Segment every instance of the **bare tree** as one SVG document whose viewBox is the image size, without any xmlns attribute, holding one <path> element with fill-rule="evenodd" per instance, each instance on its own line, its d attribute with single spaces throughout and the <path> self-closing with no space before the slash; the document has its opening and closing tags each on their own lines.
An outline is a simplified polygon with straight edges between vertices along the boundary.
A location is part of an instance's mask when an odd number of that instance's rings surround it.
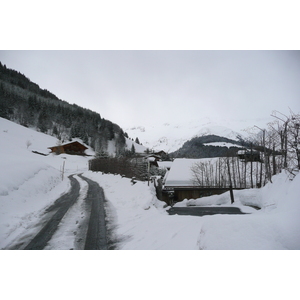
<svg viewBox="0 0 300 300">
<path fill-rule="evenodd" d="M 277 129 L 277 134 L 280 139 L 280 148 L 281 154 L 283 158 L 283 168 L 289 171 L 292 176 L 295 176 L 298 171 L 299 173 L 300 167 L 300 136 L 299 138 L 300 130 L 300 115 L 295 113 L 290 110 L 290 114 L 291 115 L 287 116 L 277 111 L 273 111 L 272 116 L 278 120 Z"/>
<path fill-rule="evenodd" d="M 255 125 L 249 133 L 249 139 L 245 142 L 245 159 L 241 161 L 236 157 L 228 157 L 220 158 L 212 164 L 209 160 L 196 163 L 191 169 L 193 174 L 194 184 L 198 186 L 227 187 L 231 185 L 235 187 L 245 188 L 262 187 L 268 182 L 272 182 L 272 176 L 278 174 L 282 169 L 286 169 L 293 177 L 300 169 L 300 115 L 291 111 L 289 116 L 276 112 L 271 115 L 277 119 L 270 123 L 263 129 Z"/>
</svg>

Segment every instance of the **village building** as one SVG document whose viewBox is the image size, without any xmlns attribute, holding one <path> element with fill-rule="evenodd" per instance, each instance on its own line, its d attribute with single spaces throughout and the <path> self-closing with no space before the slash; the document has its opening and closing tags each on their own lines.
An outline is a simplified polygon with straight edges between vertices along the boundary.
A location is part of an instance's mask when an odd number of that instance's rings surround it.
<svg viewBox="0 0 300 300">
<path fill-rule="evenodd" d="M 165 151 L 162 150 L 158 151 L 157 151 L 152 154 L 159 155 L 161 158 L 163 155 L 167 155 Z"/>
<path fill-rule="evenodd" d="M 259 151 L 253 150 L 252 151 L 248 149 L 242 149 L 244 150 L 239 150 L 237 153 L 238 158 L 242 161 L 246 162 L 250 161 L 255 162 L 261 162 L 260 153 Z"/>
<path fill-rule="evenodd" d="M 76 141 L 65 144 L 51 147 L 49 147 L 47 148 L 51 150 L 51 153 L 62 154 L 62 153 L 74 155 L 86 155 L 85 150 L 87 150 L 89 148 L 77 141 Z"/>
<path fill-rule="evenodd" d="M 204 162 L 209 160 L 212 162 L 218 160 L 219 158 L 190 159 L 186 158 L 179 158 L 174 160 L 170 165 L 169 163 L 169 169 L 166 174 L 163 180 L 162 191 L 162 200 L 167 203 L 184 201 L 182 200 L 187 199 L 195 199 L 216 194 L 221 194 L 228 191 L 229 187 L 207 186 L 199 186 L 195 181 L 192 170 L 192 166 L 200 162 Z"/>
<path fill-rule="evenodd" d="M 168 171 L 171 168 L 172 164 L 173 161 L 159 161 L 158 164 L 160 169 L 164 169 Z"/>
</svg>

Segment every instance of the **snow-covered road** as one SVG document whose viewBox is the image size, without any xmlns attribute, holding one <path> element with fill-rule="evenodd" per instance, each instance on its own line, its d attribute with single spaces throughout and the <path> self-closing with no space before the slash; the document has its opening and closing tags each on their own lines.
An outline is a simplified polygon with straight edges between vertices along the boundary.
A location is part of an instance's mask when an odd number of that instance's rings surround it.
<svg viewBox="0 0 300 300">
<path fill-rule="evenodd" d="M 95 182 L 80 175 L 70 175 L 69 178 L 71 185 L 70 190 L 57 199 L 50 207 L 46 208 L 44 212 L 34 225 L 27 228 L 14 240 L 10 244 L 6 249 L 43 250 L 41 249 L 50 250 L 79 250 L 83 249 L 88 250 L 102 250 L 109 249 L 114 241 L 110 238 L 109 240 L 109 233 L 106 229 L 106 215 L 104 205 L 104 194 L 102 188 Z"/>
</svg>

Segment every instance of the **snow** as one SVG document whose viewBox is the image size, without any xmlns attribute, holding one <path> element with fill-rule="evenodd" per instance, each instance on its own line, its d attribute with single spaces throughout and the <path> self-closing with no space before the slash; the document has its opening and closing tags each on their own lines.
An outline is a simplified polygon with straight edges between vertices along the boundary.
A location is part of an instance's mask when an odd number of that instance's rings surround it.
<svg viewBox="0 0 300 300">
<path fill-rule="evenodd" d="M 232 143 L 222 142 L 212 142 L 210 143 L 205 143 L 202 145 L 207 146 L 212 146 L 227 147 L 227 148 L 234 147 L 242 148 L 243 147 Z"/>
<path fill-rule="evenodd" d="M 298 216 L 300 209 L 298 199 L 300 176 L 297 176 L 293 182 L 286 181 L 287 175 L 282 173 L 273 179 L 279 184 L 269 184 L 262 189 L 254 189 L 235 192 L 235 202 L 233 206 L 238 207 L 248 215 L 218 215 L 201 217 L 185 216 L 168 216 L 161 202 L 156 199 L 154 190 L 145 183 L 139 182 L 132 186 L 130 180 L 117 175 L 105 175 L 87 172 L 84 175 L 98 182 L 104 188 L 106 196 L 114 208 L 114 213 L 116 217 L 118 226 L 116 232 L 122 242 L 119 246 L 122 249 L 182 249 L 265 249 L 300 249 L 300 224 Z M 190 205 L 194 201 L 193 205 L 230 205 L 230 195 L 226 194 L 194 200 L 185 200 L 181 205 Z M 248 205 L 261 207 L 261 210 L 256 210 Z M 271 200 L 268 196 L 268 192 L 274 195 Z"/>
<path fill-rule="evenodd" d="M 83 239 L 82 234 L 79 236 L 77 233 L 81 231 L 81 225 L 80 220 L 87 217 L 84 208 L 85 205 L 84 200 L 87 194 L 88 186 L 87 182 L 83 180 L 78 176 L 74 176 L 79 182 L 81 187 L 81 191 L 78 200 L 74 205 L 70 208 L 62 219 L 58 227 L 58 229 L 54 234 L 52 239 L 50 240 L 44 250 L 55 250 L 74 249 L 74 237 L 76 234 L 76 243 L 79 249 L 83 249 L 83 243 L 78 244 L 78 240 Z M 86 234 L 86 231 L 83 233 Z"/>
<path fill-rule="evenodd" d="M 300 224 L 299 217 L 300 207 L 299 198 L 300 174 L 292 182 L 288 180 L 288 175 L 284 173 L 273 176 L 273 183 L 268 183 L 263 189 L 254 189 L 234 191 L 235 202 L 231 206 L 238 207 L 245 213 L 252 213 L 248 215 L 240 215 L 232 216 L 224 215 L 217 218 L 208 218 L 201 228 L 201 232 L 199 236 L 199 249 L 221 249 L 225 250 L 230 249 L 236 250 L 269 249 L 300 249 Z M 229 206 L 230 202 L 229 192 L 219 195 L 196 199 L 185 200 L 177 206 L 197 206 L 220 205 Z M 249 207 L 245 209 L 248 206 L 254 206 L 262 209 L 257 211 Z"/>
<path fill-rule="evenodd" d="M 194 183 L 193 174 L 191 170 L 192 166 L 200 162 L 206 162 L 211 161 L 209 162 L 213 163 L 219 159 L 217 158 L 212 158 L 196 159 L 180 158 L 176 158 L 172 163 L 170 170 L 167 175 L 165 181 L 165 186 L 167 187 L 176 186 L 194 186 Z"/>
<path fill-rule="evenodd" d="M 125 138 L 126 140 L 126 148 L 127 150 L 131 150 L 132 149 L 132 145 L 134 145 L 135 151 L 137 153 L 143 153 L 145 152 L 147 148 L 144 146 L 136 143 L 130 139 L 129 138 Z"/>
<path fill-rule="evenodd" d="M 232 130 L 232 129 L 225 127 L 227 126 L 221 125 L 223 126 L 219 125 L 212 124 L 212 125 L 203 127 L 197 132 L 195 136 L 212 135 L 216 135 L 228 138 L 233 140 L 237 140 L 237 136 L 241 134 L 240 133 Z"/>
<path fill-rule="evenodd" d="M 159 167 L 159 168 L 164 169 L 170 169 L 172 165 L 172 161 L 159 161 L 157 162 Z"/>
<path fill-rule="evenodd" d="M 54 154 L 49 154 L 50 150 L 47 148 L 57 144 L 57 139 L 53 137 L 19 125 L 0 117 L 0 138 L 1 142 L 0 155 L 0 167 L 2 171 L 0 174 L 0 249 L 7 246 L 17 238 L 32 230 L 46 208 L 52 204 L 59 196 L 70 188 L 70 184 L 67 177 L 71 174 L 86 171 L 88 168 L 88 161 L 89 157 L 73 156 L 64 154 L 58 156 Z M 36 151 L 50 155 L 44 156 L 32 153 L 32 151 Z M 92 154 L 92 150 L 88 148 L 87 153 Z M 28 147 L 27 141 L 30 141 L 30 146 Z M 64 174 L 61 173 L 64 165 Z"/>
<path fill-rule="evenodd" d="M 1 172 L 0 207 L 0 248 L 8 247 L 21 238 L 38 230 L 37 223 L 44 210 L 54 202 L 61 194 L 69 189 L 70 185 L 67 175 L 80 173 L 97 182 L 103 187 L 108 204 L 107 208 L 108 218 L 113 224 L 115 238 L 118 240 L 117 248 L 123 250 L 179 250 L 188 249 L 192 250 L 203 249 L 209 250 L 222 249 L 300 249 L 299 193 L 300 189 L 300 174 L 293 181 L 289 181 L 287 174 L 282 173 L 272 178 L 273 183 L 269 183 L 263 188 L 234 191 L 235 201 L 233 205 L 240 208 L 247 215 L 217 215 L 200 217 L 190 216 L 168 215 L 166 204 L 156 198 L 154 186 L 145 182 L 138 182 L 133 185 L 130 179 L 119 176 L 88 171 L 88 157 L 64 155 L 52 155 L 44 156 L 33 154 L 31 150 L 47 153 L 47 147 L 57 144 L 55 138 L 18 125 L 0 118 L 0 137 L 2 142 L 0 168 L 5 171 Z M 81 216 L 87 185 L 77 176 L 82 188 L 78 201 L 65 216 L 58 230 L 48 245 L 48 249 L 71 249 L 74 245 L 74 232 L 78 230 L 76 222 Z M 199 205 L 218 205 L 231 206 L 229 194 L 225 194 L 193 200 L 186 199 L 178 205 L 186 206 Z M 65 174 L 62 180 L 62 167 L 65 161 Z M 26 142 L 29 138 L 33 144 L 27 148 Z M 250 205 L 262 208 L 257 210 Z"/>
<path fill-rule="evenodd" d="M 184 218 L 169 216 L 165 210 L 163 202 L 157 200 L 153 186 L 148 186 L 146 182 L 138 182 L 132 186 L 130 179 L 124 178 L 118 175 L 104 175 L 97 173 L 85 172 L 84 176 L 96 181 L 104 188 L 106 198 L 108 199 L 112 207 L 114 218 L 117 223 L 116 236 L 122 241 L 119 246 L 121 250 L 128 250 L 132 249 L 137 250 L 150 249 L 195 249 L 195 243 L 199 229 L 196 225 L 200 222 L 199 218 L 191 218 L 192 221 L 187 224 Z M 186 233 L 186 231 L 190 231 L 187 236 L 179 233 Z M 194 239 L 190 239 L 191 235 L 193 235 Z"/>
<path fill-rule="evenodd" d="M 156 198 L 153 185 L 141 182 L 132 185 L 131 181 L 118 175 L 105 175 L 88 171 L 88 157 L 64 155 L 54 155 L 44 156 L 33 154 L 32 149 L 47 154 L 47 147 L 55 145 L 57 141 L 52 137 L 21 126 L 0 118 L 0 169 L 0 249 L 7 248 L 37 233 L 40 227 L 39 221 L 43 213 L 59 196 L 71 187 L 67 175 L 80 173 L 98 182 L 103 187 L 107 201 L 107 218 L 111 222 L 119 250 L 169 250 L 254 249 L 300 249 L 299 202 L 300 174 L 291 183 L 284 174 L 280 174 L 261 190 L 256 189 L 234 192 L 236 202 L 234 206 L 240 207 L 248 215 L 216 215 L 203 217 L 168 215 L 163 203 Z M 114 297 L 127 295 L 134 299 L 140 299 L 144 295 L 157 297 L 157 290 L 164 291 L 168 296 L 191 297 L 204 294 L 209 299 L 216 299 L 216 285 L 220 291 L 219 296 L 230 293 L 232 299 L 239 299 L 245 292 L 248 298 L 257 298 L 257 282 L 263 283 L 259 288 L 259 295 L 265 298 L 271 298 L 279 296 L 293 298 L 297 293 L 297 278 L 294 274 L 299 265 L 298 251 L 281 252 L 277 251 L 245 251 L 238 253 L 234 251 L 198 251 L 44 251 L 1 251 L 2 293 L 8 297 L 13 294 L 15 298 L 21 298 L 38 285 L 39 289 L 33 299 L 37 299 L 47 291 L 46 298 L 57 298 L 59 289 L 59 298 L 68 298 L 81 299 L 88 295 L 92 297 L 97 293 L 103 294 L 103 289 L 99 289 L 99 279 L 105 286 L 105 292 Z M 82 207 L 88 184 L 75 175 L 82 189 L 78 200 L 66 214 L 53 237 L 47 245 L 46 249 L 73 249 L 75 244 L 80 249 L 80 243 L 74 240 L 74 236 L 80 238 L 84 233 L 77 227 L 84 211 Z M 184 200 L 180 205 L 230 205 L 228 193 L 218 196 L 198 199 L 192 204 L 190 200 Z M 49 288 L 49 284 L 54 278 L 57 288 Z M 62 181 L 62 163 L 65 162 L 65 175 Z M 262 210 L 256 210 L 246 205 L 260 206 Z M 171 287 L 179 282 L 181 289 Z M 27 148 L 27 139 L 33 143 Z"/>
<path fill-rule="evenodd" d="M 171 168 L 165 180 L 165 186 L 193 186 L 193 176 L 191 170 L 191 166 L 196 163 L 199 159 L 175 159 L 172 164 Z"/>
</svg>

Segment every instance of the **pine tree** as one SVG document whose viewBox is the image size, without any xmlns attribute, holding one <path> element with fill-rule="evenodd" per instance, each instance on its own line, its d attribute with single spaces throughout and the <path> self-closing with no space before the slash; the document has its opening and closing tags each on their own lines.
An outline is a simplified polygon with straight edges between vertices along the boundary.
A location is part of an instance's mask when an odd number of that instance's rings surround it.
<svg viewBox="0 0 300 300">
<path fill-rule="evenodd" d="M 49 128 L 49 116 L 47 112 L 46 108 L 43 108 L 40 113 L 38 118 L 38 122 L 37 126 L 40 130 L 41 132 L 46 133 Z"/>
<path fill-rule="evenodd" d="M 134 144 L 132 144 L 131 148 L 131 152 L 132 156 L 135 155 L 136 152 Z"/>
<path fill-rule="evenodd" d="M 58 130 L 56 125 L 54 125 L 52 133 L 55 137 L 56 136 L 58 135 Z"/>
</svg>

